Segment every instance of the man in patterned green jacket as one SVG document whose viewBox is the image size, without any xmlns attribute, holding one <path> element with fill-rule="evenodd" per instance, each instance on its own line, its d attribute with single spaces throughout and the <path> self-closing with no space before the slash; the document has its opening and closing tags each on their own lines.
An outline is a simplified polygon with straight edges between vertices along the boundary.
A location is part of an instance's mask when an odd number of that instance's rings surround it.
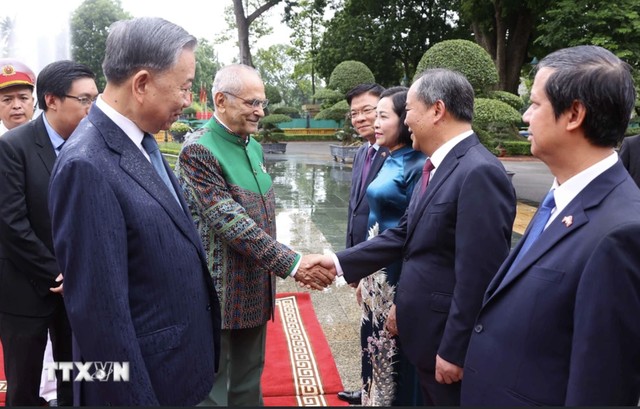
<svg viewBox="0 0 640 409">
<path fill-rule="evenodd" d="M 291 276 L 305 285 L 319 289 L 331 283 L 333 278 L 329 273 L 322 270 L 307 271 L 301 268 L 301 255 L 276 241 L 275 198 L 270 175 L 266 173 L 262 148 L 250 135 L 257 131 L 259 121 L 267 105 L 263 82 L 255 69 L 244 65 L 231 65 L 219 70 L 215 77 L 212 91 L 215 108 L 215 115 L 203 128 L 187 139 L 179 156 L 176 171 L 204 244 L 210 269 L 218 294 L 222 311 L 222 340 L 219 372 L 209 397 L 203 404 L 230 406 L 263 406 L 260 382 L 264 362 L 266 331 L 266 323 L 272 317 L 275 300 L 275 275 L 283 278 Z"/>
</svg>

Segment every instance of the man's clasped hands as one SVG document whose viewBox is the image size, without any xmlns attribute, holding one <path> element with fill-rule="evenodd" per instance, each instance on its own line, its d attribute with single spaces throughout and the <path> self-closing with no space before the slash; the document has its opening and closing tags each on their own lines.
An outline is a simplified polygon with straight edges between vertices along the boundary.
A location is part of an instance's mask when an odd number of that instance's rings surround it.
<svg viewBox="0 0 640 409">
<path fill-rule="evenodd" d="M 336 266 L 331 255 L 310 254 L 302 257 L 299 267 L 294 276 L 295 280 L 299 283 L 301 287 L 318 290 L 322 290 L 332 284 L 337 274 Z"/>
</svg>

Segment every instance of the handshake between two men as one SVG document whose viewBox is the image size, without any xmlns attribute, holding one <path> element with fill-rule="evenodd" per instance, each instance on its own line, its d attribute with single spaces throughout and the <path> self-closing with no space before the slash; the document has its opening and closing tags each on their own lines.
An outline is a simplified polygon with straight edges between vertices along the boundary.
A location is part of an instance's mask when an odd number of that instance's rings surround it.
<svg viewBox="0 0 640 409">
<path fill-rule="evenodd" d="M 331 255 L 309 254 L 302 257 L 299 267 L 294 277 L 301 287 L 318 290 L 323 290 L 332 284 L 337 274 L 337 270 Z"/>
</svg>

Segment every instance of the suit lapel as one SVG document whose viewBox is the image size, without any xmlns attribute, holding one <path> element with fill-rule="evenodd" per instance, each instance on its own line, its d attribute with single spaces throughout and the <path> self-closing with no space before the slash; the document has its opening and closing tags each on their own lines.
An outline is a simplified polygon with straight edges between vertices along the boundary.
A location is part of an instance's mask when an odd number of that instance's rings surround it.
<svg viewBox="0 0 640 409">
<path fill-rule="evenodd" d="M 37 154 L 43 163 L 48 172 L 51 176 L 52 169 L 57 157 L 46 129 L 42 116 L 43 112 L 36 120 L 32 122 L 34 128 L 35 142 Z"/>
<path fill-rule="evenodd" d="M 181 190 L 178 186 L 176 179 L 165 160 L 163 161 L 173 185 L 180 198 L 182 209 L 178 204 L 151 164 L 124 132 L 96 107 L 94 105 L 89 114 L 89 119 L 100 131 L 107 145 L 120 155 L 119 167 L 152 196 L 161 206 L 186 237 L 190 239 L 199 250 L 201 246 L 201 242 L 188 213 L 188 207 L 181 195 Z"/>
<path fill-rule="evenodd" d="M 511 253 L 488 288 L 486 302 L 488 302 L 521 276 L 543 256 L 548 252 L 553 249 L 556 244 L 589 222 L 588 214 L 590 209 L 598 206 L 609 193 L 628 176 L 620 161 L 618 163 L 597 177 L 582 190 L 561 212 L 542 233 L 519 262 L 515 269 L 508 279 L 503 280 L 528 235 L 531 226 L 528 226 L 527 230 L 516 247 Z M 571 223 L 564 222 L 570 218 Z"/>
<path fill-rule="evenodd" d="M 409 206 L 410 212 L 408 219 L 407 232 L 407 240 L 409 240 L 418 223 L 429 204 L 434 198 L 437 195 L 438 191 L 454 170 L 458 165 L 461 159 L 471 147 L 479 143 L 474 133 L 453 147 L 436 170 L 428 184 L 427 191 L 422 195 L 420 191 L 420 184 L 418 183 Z"/>
<path fill-rule="evenodd" d="M 382 166 L 387 157 L 388 153 L 387 149 L 380 147 L 374 158 L 366 180 L 364 182 L 366 187 L 374 179 Z M 366 195 L 366 189 L 361 188 L 363 182 L 360 176 L 357 190 L 357 199 L 355 207 L 359 206 L 359 205 L 362 200 Z M 358 167 L 359 175 L 361 176 L 366 159 L 367 149 L 364 152 L 364 159 L 360 161 L 362 163 Z"/>
</svg>

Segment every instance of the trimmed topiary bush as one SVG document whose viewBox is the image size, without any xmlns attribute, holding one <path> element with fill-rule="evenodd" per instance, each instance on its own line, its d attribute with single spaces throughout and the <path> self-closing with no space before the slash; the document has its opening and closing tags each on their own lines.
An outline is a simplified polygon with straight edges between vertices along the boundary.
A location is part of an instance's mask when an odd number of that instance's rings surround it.
<svg viewBox="0 0 640 409">
<path fill-rule="evenodd" d="M 273 109 L 272 113 L 275 114 L 282 114 L 287 115 L 292 118 L 300 118 L 300 111 L 297 109 L 293 107 L 285 106 L 281 106 Z"/>
<path fill-rule="evenodd" d="M 416 69 L 416 74 L 413 80 L 417 79 L 424 70 L 432 68 L 444 68 L 460 72 L 467 78 L 473 87 L 477 96 L 486 95 L 487 91 L 498 83 L 498 75 L 497 70 L 489 54 L 479 45 L 471 41 L 458 39 L 456 40 L 448 40 L 437 43 L 427 50 L 421 59 Z"/>
<path fill-rule="evenodd" d="M 269 84 L 265 84 L 265 93 L 266 97 L 269 101 L 270 104 L 276 104 L 282 102 L 282 97 L 280 92 L 278 88 L 274 86 Z"/>
<path fill-rule="evenodd" d="M 366 83 L 375 83 L 375 77 L 371 70 L 362 62 L 351 60 L 341 62 L 335 67 L 330 76 L 328 88 L 336 90 L 340 92 L 344 95 L 352 88 L 359 84 Z"/>
<path fill-rule="evenodd" d="M 524 100 L 519 96 L 506 91 L 502 91 L 492 91 L 490 94 L 490 98 L 496 100 L 502 101 L 502 102 L 506 103 L 518 111 L 522 110 L 524 107 Z"/>
<path fill-rule="evenodd" d="M 281 114 L 271 114 L 264 117 L 260 120 L 260 124 L 261 128 L 259 132 L 258 131 L 259 138 L 258 138 L 261 143 L 277 143 L 279 139 L 283 137 L 285 133 L 276 125 L 280 123 L 292 121 L 292 118 L 287 115 Z"/>
<path fill-rule="evenodd" d="M 344 120 L 346 115 L 349 111 L 350 108 L 346 100 L 342 100 L 328 108 L 322 110 L 313 118 L 317 120 L 324 119 L 329 119 L 333 120 L 338 121 Z"/>
<path fill-rule="evenodd" d="M 502 142 L 510 140 L 519 140 L 517 125 L 521 122 L 521 114 L 511 106 L 499 100 L 482 98 L 476 98 L 474 101 L 474 112 L 473 129 L 478 135 L 482 143 L 491 151 Z"/>
</svg>

